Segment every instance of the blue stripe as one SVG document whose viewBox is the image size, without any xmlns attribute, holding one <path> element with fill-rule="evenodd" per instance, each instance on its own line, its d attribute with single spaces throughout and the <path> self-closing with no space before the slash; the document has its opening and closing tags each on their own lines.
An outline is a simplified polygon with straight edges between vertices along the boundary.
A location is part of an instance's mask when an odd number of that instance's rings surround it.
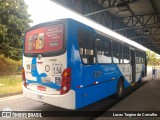
<svg viewBox="0 0 160 120">
<path fill-rule="evenodd" d="M 60 88 L 62 87 L 56 84 L 51 82 L 49 83 L 47 83 L 39 82 L 31 80 L 27 80 L 26 83 L 29 84 L 36 83 L 49 87 L 54 88 L 58 90 L 62 89 Z"/>
<path fill-rule="evenodd" d="M 60 90 L 61 86 L 58 85 L 52 82 L 48 83 L 45 83 L 41 81 L 42 76 L 43 77 L 47 77 L 47 75 L 48 74 L 44 73 L 39 74 L 37 68 L 37 62 L 36 58 L 33 58 L 32 61 L 31 66 L 32 64 L 32 67 L 31 72 L 32 76 L 36 78 L 36 81 L 31 80 L 27 80 L 26 82 L 27 84 L 36 83 L 46 86 L 57 89 L 58 90 Z"/>
</svg>

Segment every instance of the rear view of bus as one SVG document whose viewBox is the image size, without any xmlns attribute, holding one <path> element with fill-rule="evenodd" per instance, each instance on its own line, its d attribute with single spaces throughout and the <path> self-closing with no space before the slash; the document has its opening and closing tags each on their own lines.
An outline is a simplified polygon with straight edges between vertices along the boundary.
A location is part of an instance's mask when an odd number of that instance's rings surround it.
<svg viewBox="0 0 160 120">
<path fill-rule="evenodd" d="M 70 109 L 75 109 L 75 92 L 72 90 L 70 90 L 71 74 L 71 72 L 70 68 L 67 68 L 67 57 L 65 37 L 65 22 L 63 21 L 58 21 L 56 22 L 46 23 L 35 26 L 31 28 L 26 31 L 24 43 L 23 60 L 23 68 L 22 72 L 23 84 L 23 93 L 25 97 L 57 106 Z"/>
</svg>

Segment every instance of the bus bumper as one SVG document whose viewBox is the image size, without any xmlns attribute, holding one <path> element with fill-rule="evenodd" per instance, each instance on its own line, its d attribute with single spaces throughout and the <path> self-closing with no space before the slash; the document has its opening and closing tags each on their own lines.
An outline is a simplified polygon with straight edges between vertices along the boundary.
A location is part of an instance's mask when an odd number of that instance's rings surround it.
<svg viewBox="0 0 160 120">
<path fill-rule="evenodd" d="M 69 92 L 63 95 L 51 95 L 45 94 L 30 90 L 23 86 L 23 93 L 24 97 L 38 101 L 50 104 L 56 106 L 68 109 L 76 109 L 75 104 L 75 92 L 74 90 L 70 90 Z"/>
</svg>

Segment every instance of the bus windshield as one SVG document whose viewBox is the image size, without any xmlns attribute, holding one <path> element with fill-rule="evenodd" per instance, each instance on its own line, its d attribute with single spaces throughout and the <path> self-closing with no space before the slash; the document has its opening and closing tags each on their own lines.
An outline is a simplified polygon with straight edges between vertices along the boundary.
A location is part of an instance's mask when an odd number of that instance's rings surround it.
<svg viewBox="0 0 160 120">
<path fill-rule="evenodd" d="M 57 52 L 63 49 L 64 43 L 64 26 L 63 24 L 60 24 L 56 25 L 52 25 L 39 28 L 29 31 L 26 33 L 25 42 L 25 53 L 44 53 L 53 52 Z"/>
</svg>

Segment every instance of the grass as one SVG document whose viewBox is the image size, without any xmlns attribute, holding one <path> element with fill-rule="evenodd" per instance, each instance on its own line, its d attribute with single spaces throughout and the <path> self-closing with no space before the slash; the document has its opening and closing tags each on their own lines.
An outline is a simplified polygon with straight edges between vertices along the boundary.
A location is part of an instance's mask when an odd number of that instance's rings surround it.
<svg viewBox="0 0 160 120">
<path fill-rule="evenodd" d="M 4 57 L 4 55 L 0 55 L 0 75 L 11 75 L 19 73 L 20 75 L 20 71 L 18 71 L 18 67 L 21 67 L 22 65 L 22 60 L 16 61 L 17 60 L 13 60 L 8 57 L 9 58 Z"/>
<path fill-rule="evenodd" d="M 21 67 L 22 65 L 22 60 L 16 61 L 17 60 L 13 60 L 8 57 L 6 57 L 8 58 L 4 57 L 4 55 L 0 55 L 0 95 L 12 93 L 19 92 L 23 91 L 22 90 L 22 81 L 21 76 L 17 77 L 17 75 L 21 75 L 21 70 L 18 71 L 18 67 Z"/>
<path fill-rule="evenodd" d="M 21 77 L 18 77 L 14 75 L 9 75 L 11 76 L 0 76 L 0 85 L 1 83 L 0 90 L 0 95 L 11 93 L 20 92 L 22 91 L 22 81 Z"/>
</svg>

